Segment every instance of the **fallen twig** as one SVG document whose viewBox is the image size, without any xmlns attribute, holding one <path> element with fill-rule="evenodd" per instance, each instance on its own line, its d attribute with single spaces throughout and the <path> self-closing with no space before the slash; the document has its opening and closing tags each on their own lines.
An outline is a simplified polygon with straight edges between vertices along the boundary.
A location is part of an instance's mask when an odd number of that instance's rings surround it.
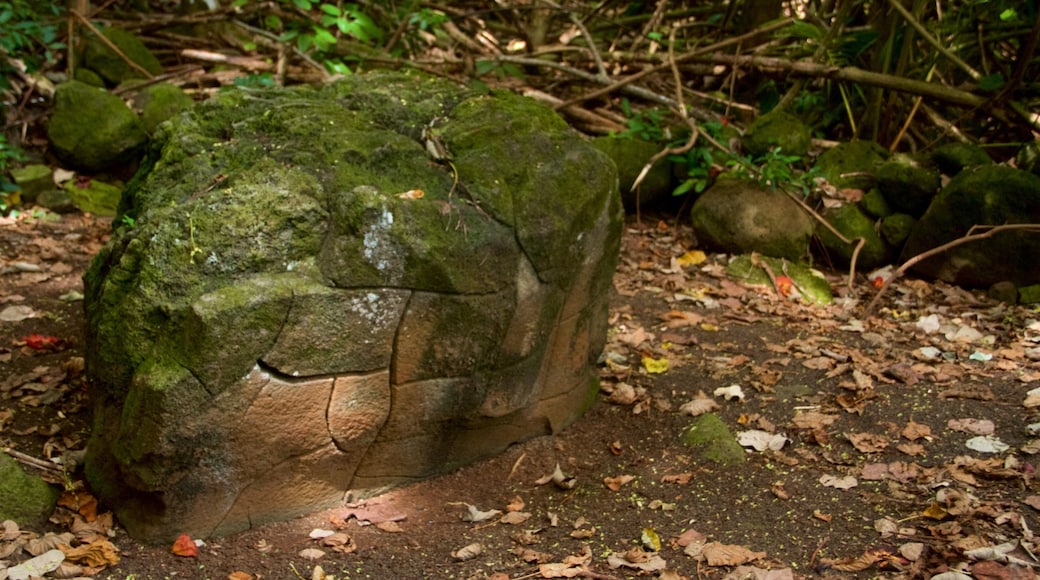
<svg viewBox="0 0 1040 580">
<path fill-rule="evenodd" d="M 4 448 L 4 452 L 20 463 L 43 470 L 56 473 L 62 473 L 62 467 L 53 463 L 44 460 L 38 459 L 34 457 L 10 448 Z"/>
</svg>

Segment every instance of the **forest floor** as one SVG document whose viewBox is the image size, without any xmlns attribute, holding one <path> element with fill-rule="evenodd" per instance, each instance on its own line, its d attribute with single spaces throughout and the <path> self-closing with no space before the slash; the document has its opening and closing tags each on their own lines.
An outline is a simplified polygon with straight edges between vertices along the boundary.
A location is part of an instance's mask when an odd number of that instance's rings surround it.
<svg viewBox="0 0 1040 580">
<path fill-rule="evenodd" d="M 600 398 L 586 416 L 559 435 L 532 440 L 464 469 L 354 505 L 222 538 L 207 538 L 194 556 L 177 556 L 171 546 L 143 546 L 126 535 L 104 505 L 93 504 L 72 466 L 89 433 L 88 391 L 82 374 L 83 324 L 80 276 L 109 233 L 108 221 L 78 214 L 57 217 L 29 211 L 0 222 L 0 446 L 14 450 L 29 470 L 68 488 L 47 529 L 7 530 L 0 538 L 0 552 L 35 535 L 71 533 L 63 542 L 81 546 L 78 575 L 104 579 L 537 578 L 769 578 L 855 577 L 1034 578 L 1040 487 L 1034 478 L 1039 396 L 1028 394 L 1040 377 L 1040 315 L 1036 310 L 989 301 L 982 293 L 907 278 L 894 282 L 873 317 L 863 317 L 863 306 L 877 290 L 864 281 L 847 291 L 841 275 L 831 277 L 838 298 L 829 306 L 810 306 L 765 287 L 747 287 L 726 277 L 722 255 L 698 263 L 690 230 L 648 218 L 628 221 L 615 287 Z M 712 462 L 703 449 L 683 445 L 683 434 L 703 411 L 713 411 L 746 446 L 735 463 Z M 29 557 L 24 546 L 4 558 L 11 564 Z M 559 468 L 558 481 L 542 483 Z"/>
</svg>

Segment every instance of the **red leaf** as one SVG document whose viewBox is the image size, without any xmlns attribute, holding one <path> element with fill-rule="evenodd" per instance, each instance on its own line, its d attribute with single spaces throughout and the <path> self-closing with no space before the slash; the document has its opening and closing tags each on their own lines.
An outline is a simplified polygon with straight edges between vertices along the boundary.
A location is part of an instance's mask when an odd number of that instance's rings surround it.
<svg viewBox="0 0 1040 580">
<path fill-rule="evenodd" d="M 186 534 L 181 534 L 174 543 L 172 547 L 173 554 L 183 557 L 198 557 L 198 547 L 190 537 Z"/>
<path fill-rule="evenodd" d="M 36 350 L 46 350 L 55 348 L 61 343 L 61 339 L 54 336 L 46 336 L 38 334 L 31 334 L 22 338 L 26 346 Z"/>
</svg>

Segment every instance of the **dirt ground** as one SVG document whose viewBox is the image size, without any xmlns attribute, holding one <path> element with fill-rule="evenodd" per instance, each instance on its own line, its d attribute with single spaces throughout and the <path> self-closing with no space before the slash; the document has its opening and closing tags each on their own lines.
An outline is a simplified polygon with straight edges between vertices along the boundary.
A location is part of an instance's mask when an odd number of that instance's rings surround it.
<svg viewBox="0 0 1040 580">
<path fill-rule="evenodd" d="M 0 548 L 33 535 L 74 531 L 73 546 L 113 546 L 99 559 L 66 556 L 83 567 L 69 573 L 101 579 L 542 578 L 930 578 L 1034 578 L 1038 496 L 1035 471 L 1037 396 L 1027 394 L 1040 376 L 1040 313 L 990 301 L 981 293 L 903 278 L 894 284 L 873 316 L 861 320 L 863 305 L 877 290 L 861 278 L 850 292 L 840 275 L 831 277 L 839 298 L 829 307 L 810 307 L 767 287 L 747 287 L 726 278 L 721 255 L 699 263 L 690 231 L 653 219 L 629 220 L 617 277 L 599 401 L 584 418 L 561 434 L 514 446 L 496 458 L 365 502 L 224 538 L 206 538 L 195 556 L 176 556 L 171 546 L 141 546 L 108 519 L 106 506 L 92 506 L 73 466 L 88 437 L 88 392 L 82 373 L 81 273 L 108 235 L 108 221 L 78 214 L 55 216 L 29 211 L 0 223 L 0 446 L 9 447 L 29 470 L 68 490 L 47 529 L 12 531 L 9 525 Z M 712 461 L 704 449 L 683 445 L 683 435 L 698 413 L 711 409 L 746 446 L 735 464 Z M 30 556 L 23 548 L 4 558 L 10 565 Z"/>
</svg>

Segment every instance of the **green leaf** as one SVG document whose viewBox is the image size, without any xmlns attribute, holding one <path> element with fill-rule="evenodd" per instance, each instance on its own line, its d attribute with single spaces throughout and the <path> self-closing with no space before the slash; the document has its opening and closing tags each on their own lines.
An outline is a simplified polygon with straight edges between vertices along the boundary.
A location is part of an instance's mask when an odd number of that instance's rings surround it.
<svg viewBox="0 0 1040 580">
<path fill-rule="evenodd" d="M 496 63 L 492 61 L 486 60 L 479 60 L 475 62 L 475 71 L 478 76 L 482 76 L 491 72 L 496 69 Z"/>
<path fill-rule="evenodd" d="M 315 47 L 320 51 L 325 51 L 336 43 L 336 39 L 331 32 L 325 29 L 315 27 L 314 31 L 313 40 Z"/>
<path fill-rule="evenodd" d="M 1001 73 L 995 73 L 993 74 L 987 75 L 979 79 L 978 84 L 979 89 L 986 92 L 996 92 L 1003 88 L 1005 84 L 1005 79 Z"/>
<path fill-rule="evenodd" d="M 672 193 L 673 196 L 679 196 L 684 194 L 694 189 L 697 180 L 688 179 L 674 189 Z"/>
<path fill-rule="evenodd" d="M 294 5 L 298 8 L 302 10 L 310 10 L 312 7 L 312 2 L 309 0 L 293 0 Z"/>
<path fill-rule="evenodd" d="M 1018 19 L 1018 15 L 1017 11 L 1013 8 L 1008 8 L 1001 12 L 1000 17 L 999 15 L 1000 20 L 1005 22 L 1014 21 Z"/>
<path fill-rule="evenodd" d="M 331 4 L 322 4 L 320 7 L 321 10 L 327 14 L 338 18 L 341 14 L 339 7 Z"/>
</svg>

